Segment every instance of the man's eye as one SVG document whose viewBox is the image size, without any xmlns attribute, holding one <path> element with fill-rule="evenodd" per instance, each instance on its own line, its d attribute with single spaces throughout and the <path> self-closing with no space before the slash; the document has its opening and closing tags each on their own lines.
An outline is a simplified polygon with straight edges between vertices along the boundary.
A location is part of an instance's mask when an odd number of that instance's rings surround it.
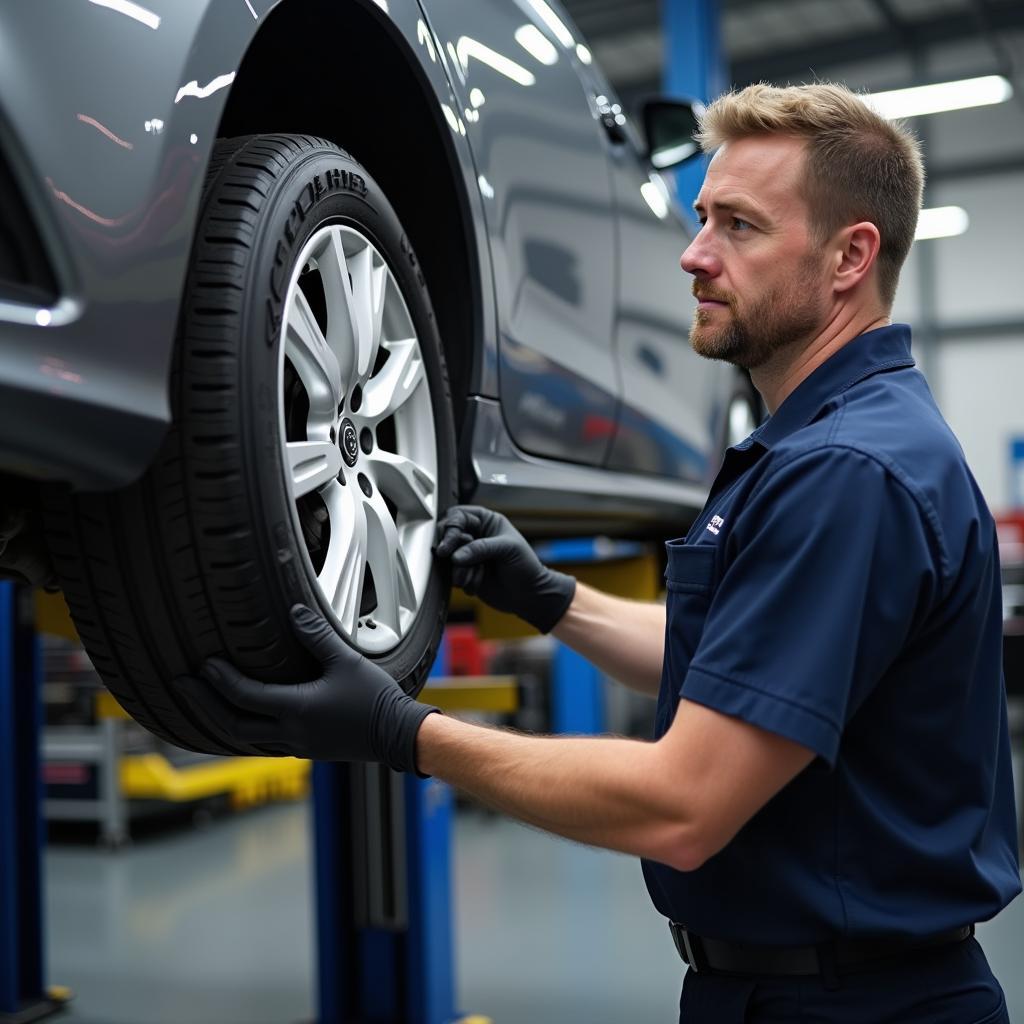
<svg viewBox="0 0 1024 1024">
<path fill-rule="evenodd" d="M 754 226 L 741 218 L 733 217 L 732 220 L 732 227 L 736 230 L 743 230 L 752 228 Z"/>
</svg>

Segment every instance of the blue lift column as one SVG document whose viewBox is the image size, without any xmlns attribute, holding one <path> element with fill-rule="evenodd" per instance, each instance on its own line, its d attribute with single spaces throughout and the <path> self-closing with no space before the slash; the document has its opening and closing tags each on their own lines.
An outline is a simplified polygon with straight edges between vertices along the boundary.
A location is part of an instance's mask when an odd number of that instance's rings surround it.
<svg viewBox="0 0 1024 1024">
<path fill-rule="evenodd" d="M 41 816 L 42 797 L 39 752 L 41 728 L 40 659 L 30 590 L 0 581 L 0 1024 L 28 1024 L 54 1013 L 61 1006 L 44 993 L 44 965 L 42 879 L 43 822 Z"/>
<path fill-rule="evenodd" d="M 451 834 L 453 796 L 449 787 L 438 780 L 399 775 L 377 765 L 316 764 L 313 768 L 319 1024 L 451 1024 L 456 1021 L 451 876 Z M 447 647 L 444 640 L 430 676 L 447 675 Z"/>
<path fill-rule="evenodd" d="M 664 87 L 667 95 L 699 100 L 706 103 L 728 88 L 728 73 L 721 45 L 720 28 L 720 0 L 662 0 L 663 33 L 665 50 L 664 73 Z M 680 203 L 688 213 L 692 214 L 691 204 L 698 194 L 707 167 L 707 157 L 693 160 L 675 172 Z"/>
</svg>

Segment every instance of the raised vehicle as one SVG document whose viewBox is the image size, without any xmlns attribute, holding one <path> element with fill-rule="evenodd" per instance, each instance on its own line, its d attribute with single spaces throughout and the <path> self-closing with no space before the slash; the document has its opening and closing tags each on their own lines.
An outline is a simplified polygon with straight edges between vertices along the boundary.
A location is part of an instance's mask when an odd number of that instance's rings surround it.
<svg viewBox="0 0 1024 1024">
<path fill-rule="evenodd" d="M 288 608 L 298 600 L 320 608 L 348 642 L 383 665 L 412 694 L 424 683 L 445 619 L 450 579 L 431 554 L 436 519 L 457 499 L 502 509 L 532 536 L 679 534 L 700 508 L 725 442 L 752 429 L 757 406 L 747 381 L 732 368 L 699 360 L 686 340 L 694 303 L 678 262 L 688 231 L 663 172 L 694 154 L 692 107 L 664 99 L 645 105 L 638 127 L 627 117 L 558 0 L 72 0 L 59 6 L 25 2 L 0 7 L 0 573 L 62 589 L 81 637 L 101 676 L 128 713 L 160 737 L 193 750 L 225 753 L 175 693 L 171 680 L 218 653 L 266 681 L 289 682 L 313 668 L 288 628 Z"/>
</svg>

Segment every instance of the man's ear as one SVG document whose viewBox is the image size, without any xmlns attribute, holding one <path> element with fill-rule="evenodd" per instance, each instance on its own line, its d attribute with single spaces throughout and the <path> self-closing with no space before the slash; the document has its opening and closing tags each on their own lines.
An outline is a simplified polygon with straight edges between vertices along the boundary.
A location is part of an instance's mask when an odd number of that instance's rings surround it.
<svg viewBox="0 0 1024 1024">
<path fill-rule="evenodd" d="M 876 263 L 880 245 L 880 232 L 874 223 L 865 221 L 845 227 L 837 234 L 834 252 L 835 256 L 833 286 L 837 292 L 845 292 L 857 286 L 872 270 Z"/>
</svg>

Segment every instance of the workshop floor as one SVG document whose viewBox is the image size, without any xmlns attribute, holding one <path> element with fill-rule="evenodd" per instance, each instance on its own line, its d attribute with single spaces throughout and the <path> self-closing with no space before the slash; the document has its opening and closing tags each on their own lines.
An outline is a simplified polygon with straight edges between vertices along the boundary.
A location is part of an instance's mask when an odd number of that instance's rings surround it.
<svg viewBox="0 0 1024 1024">
<path fill-rule="evenodd" d="M 211 823 L 208 828 L 165 832 L 114 854 L 86 845 L 51 845 L 46 855 L 46 895 L 50 982 L 72 986 L 77 996 L 61 1020 L 69 1024 L 294 1024 L 314 1017 L 312 911 L 307 805 L 268 807 Z M 460 1010 L 492 1017 L 496 1024 L 664 1024 L 675 1019 L 681 971 L 662 919 L 651 909 L 636 861 L 577 847 L 475 811 L 457 817 L 455 846 L 457 971 Z M 1006 990 L 1012 1021 L 1024 1023 L 1024 901 L 1022 897 L 978 934 Z"/>
</svg>

